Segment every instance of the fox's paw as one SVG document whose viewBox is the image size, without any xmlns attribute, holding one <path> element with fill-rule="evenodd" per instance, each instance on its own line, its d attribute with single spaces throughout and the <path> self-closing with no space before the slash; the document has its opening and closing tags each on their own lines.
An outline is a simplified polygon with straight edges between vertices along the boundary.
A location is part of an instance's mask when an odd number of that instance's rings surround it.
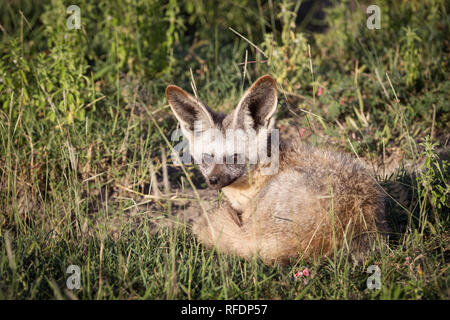
<svg viewBox="0 0 450 320">
<path fill-rule="evenodd" d="M 227 206 L 225 206 L 201 215 L 193 224 L 192 230 L 196 237 L 204 244 L 210 246 L 218 246 L 225 251 L 232 251 L 237 242 L 242 242 L 244 234 L 243 233 L 236 221 L 235 212 L 230 210 Z"/>
</svg>

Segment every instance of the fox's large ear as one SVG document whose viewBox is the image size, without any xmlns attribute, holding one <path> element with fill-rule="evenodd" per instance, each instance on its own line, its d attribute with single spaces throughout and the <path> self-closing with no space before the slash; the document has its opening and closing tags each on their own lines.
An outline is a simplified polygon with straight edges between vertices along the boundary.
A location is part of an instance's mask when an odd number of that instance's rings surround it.
<svg viewBox="0 0 450 320">
<path fill-rule="evenodd" d="M 243 127 L 243 129 L 248 129 L 252 128 L 257 131 L 262 128 L 270 129 L 274 125 L 274 120 L 273 116 L 277 106 L 277 92 L 276 81 L 268 74 L 257 79 L 249 89 L 244 94 L 234 112 L 233 123 L 233 127 L 236 128 Z"/>
<path fill-rule="evenodd" d="M 192 132 L 194 131 L 194 125 L 195 121 L 202 121 L 202 129 L 205 130 L 212 127 L 214 123 L 213 116 L 213 111 L 199 100 L 186 92 L 182 89 L 174 85 L 169 85 L 166 90 L 166 96 L 169 104 L 173 112 L 184 130 Z"/>
</svg>

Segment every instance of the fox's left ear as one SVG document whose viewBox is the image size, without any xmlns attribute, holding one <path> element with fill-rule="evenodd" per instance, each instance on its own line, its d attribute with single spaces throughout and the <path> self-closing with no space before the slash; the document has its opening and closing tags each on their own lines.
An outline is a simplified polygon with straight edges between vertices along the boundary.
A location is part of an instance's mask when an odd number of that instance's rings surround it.
<svg viewBox="0 0 450 320">
<path fill-rule="evenodd" d="M 233 127 L 236 128 L 243 127 L 243 129 L 249 129 L 251 128 L 257 131 L 263 128 L 269 129 L 273 127 L 274 121 L 273 116 L 276 110 L 277 104 L 277 92 L 276 81 L 268 74 L 257 79 L 249 89 L 244 94 L 234 112 L 233 123 Z"/>
</svg>

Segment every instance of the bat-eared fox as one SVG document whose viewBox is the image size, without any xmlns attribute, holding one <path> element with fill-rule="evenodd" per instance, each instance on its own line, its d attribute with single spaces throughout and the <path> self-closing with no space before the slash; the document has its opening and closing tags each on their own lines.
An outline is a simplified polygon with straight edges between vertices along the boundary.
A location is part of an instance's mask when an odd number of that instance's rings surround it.
<svg viewBox="0 0 450 320">
<path fill-rule="evenodd" d="M 268 74 L 256 80 L 243 96 L 234 110 L 227 115 L 214 111 L 198 99 L 177 86 L 171 85 L 166 88 L 166 96 L 172 110 L 180 124 L 182 132 L 188 140 L 189 150 L 210 188 L 221 189 L 228 201 L 217 208 L 200 216 L 193 224 L 193 232 L 202 243 L 223 252 L 249 258 L 257 256 L 267 263 L 288 263 L 297 258 L 323 257 L 332 255 L 340 249 L 347 250 L 349 256 L 360 260 L 368 250 L 376 250 L 383 244 L 390 229 L 386 220 L 384 204 L 385 198 L 383 191 L 362 163 L 347 155 L 306 145 L 299 141 L 284 141 L 279 139 L 274 116 L 277 106 L 277 82 Z"/>
</svg>

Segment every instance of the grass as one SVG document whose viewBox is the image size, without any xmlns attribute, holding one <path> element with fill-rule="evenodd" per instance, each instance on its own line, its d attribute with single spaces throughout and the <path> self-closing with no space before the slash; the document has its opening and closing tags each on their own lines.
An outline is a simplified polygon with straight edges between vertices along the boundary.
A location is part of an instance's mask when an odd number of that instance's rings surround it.
<svg viewBox="0 0 450 320">
<path fill-rule="evenodd" d="M 306 24 L 296 23 L 295 9 L 302 6 L 298 3 L 232 1 L 215 6 L 199 1 L 188 1 L 179 8 L 175 2 L 141 1 L 98 1 L 97 6 L 81 0 L 82 30 L 66 30 L 65 3 L 58 0 L 1 3 L 0 83 L 0 299 L 449 299 L 449 209 L 448 140 L 449 136 L 448 9 L 444 1 L 416 2 L 379 1 L 382 12 L 382 30 L 367 30 L 364 3 L 344 1 L 326 10 L 326 19 L 312 22 L 330 26 L 327 33 L 311 33 Z M 387 205 L 396 233 L 390 244 L 380 255 L 370 254 L 363 266 L 349 263 L 344 249 L 332 259 L 300 261 L 289 266 L 266 266 L 258 260 L 247 261 L 202 247 L 191 234 L 188 226 L 176 216 L 199 201 L 196 192 L 203 201 L 219 201 L 222 195 L 209 193 L 194 167 L 176 168 L 168 157 L 170 136 L 177 125 L 165 101 L 164 88 L 172 82 L 188 90 L 193 77 L 200 98 L 215 109 L 230 110 L 251 81 L 268 72 L 276 78 L 280 88 L 278 122 L 284 134 L 301 132 L 303 141 L 353 154 L 373 167 L 373 174 L 392 196 Z M 80 266 L 81 290 L 68 290 L 66 269 L 71 265 Z M 381 270 L 381 290 L 367 289 L 368 265 L 378 265 Z M 293 275 L 307 267 L 311 275 L 296 280 Z M 395 192 L 396 188 L 407 192 L 403 199 Z"/>
</svg>

